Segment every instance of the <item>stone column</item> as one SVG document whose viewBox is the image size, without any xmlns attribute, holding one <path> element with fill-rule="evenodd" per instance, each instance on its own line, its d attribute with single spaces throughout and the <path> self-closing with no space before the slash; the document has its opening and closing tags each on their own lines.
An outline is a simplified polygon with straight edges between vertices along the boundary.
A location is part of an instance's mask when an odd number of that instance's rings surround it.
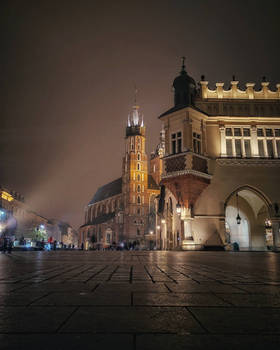
<svg viewBox="0 0 280 350">
<path fill-rule="evenodd" d="M 272 228 L 273 238 L 274 246 L 274 250 L 280 250 L 280 221 L 279 219 L 277 220 L 272 220 Z"/>
<path fill-rule="evenodd" d="M 223 125 L 222 124 L 219 128 L 220 132 L 220 136 L 221 152 L 221 157 L 225 157 L 227 156 L 226 145 L 225 130 L 225 126 Z"/>
<path fill-rule="evenodd" d="M 253 125 L 251 128 L 251 151 L 252 157 L 258 157 L 259 155 L 258 147 L 257 134 L 257 129 L 256 125 Z"/>
</svg>

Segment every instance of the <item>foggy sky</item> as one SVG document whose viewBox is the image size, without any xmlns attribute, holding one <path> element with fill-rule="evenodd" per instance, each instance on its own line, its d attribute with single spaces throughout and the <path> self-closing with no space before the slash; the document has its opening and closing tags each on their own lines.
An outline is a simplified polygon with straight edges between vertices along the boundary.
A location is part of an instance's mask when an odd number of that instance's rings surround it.
<svg viewBox="0 0 280 350">
<path fill-rule="evenodd" d="M 0 111 L 1 118 L 0 139 L 0 184 L 23 194 L 33 210 L 48 218 L 56 218 L 70 222 L 76 228 L 82 224 L 84 208 L 98 187 L 120 176 L 127 116 L 133 104 L 134 84 L 138 86 L 138 99 L 147 129 L 147 151 L 151 152 L 158 142 L 161 125 L 157 117 L 173 105 L 172 83 L 180 69 L 180 57 L 186 55 L 186 70 L 198 82 L 202 73 L 212 86 L 218 81 L 224 81 L 227 88 L 234 73 L 243 88 L 246 82 L 259 82 L 264 75 L 271 81 L 273 90 L 276 82 L 280 82 L 279 61 L 279 18 L 278 1 L 212 1 L 203 0 L 117 1 L 6 1 L 2 0 L 0 6 Z"/>
</svg>

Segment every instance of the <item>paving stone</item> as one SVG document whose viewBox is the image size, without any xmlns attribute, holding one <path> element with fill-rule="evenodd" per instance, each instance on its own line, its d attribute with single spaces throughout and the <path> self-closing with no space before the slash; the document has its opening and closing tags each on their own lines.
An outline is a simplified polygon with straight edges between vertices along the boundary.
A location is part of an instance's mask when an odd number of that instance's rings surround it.
<svg viewBox="0 0 280 350">
<path fill-rule="evenodd" d="M 261 336 L 257 335 L 250 335 L 252 336 L 244 335 L 233 336 L 205 335 L 202 334 L 198 335 L 175 335 L 171 334 L 167 335 L 161 334 L 162 335 L 148 334 L 136 336 L 136 350 L 152 350 L 156 349 L 167 350 L 203 350 L 207 349 L 224 350 L 246 350 L 250 349 L 259 350 L 266 348 L 270 350 L 279 350 L 280 336 L 266 335 Z"/>
<path fill-rule="evenodd" d="M 131 305 L 131 293 L 128 291 L 119 294 L 111 292 L 103 293 L 98 292 L 94 293 L 90 292 L 70 293 L 53 293 L 37 301 L 32 305 L 49 306 L 92 306 L 96 305 L 106 306 L 118 305 L 123 306 Z"/>
<path fill-rule="evenodd" d="M 81 349 L 85 350 L 100 349 L 108 349 L 112 348 L 126 350 L 133 350 L 133 335 L 120 335 L 116 334 L 110 335 L 90 334 L 49 334 L 15 335 L 0 335 L 0 344 L 1 350 L 38 350 L 38 348 L 41 350 L 76 350 Z"/>
<path fill-rule="evenodd" d="M 133 305 L 137 306 L 145 306 L 143 305 L 152 306 L 229 306 L 230 304 L 224 301 L 218 297 L 212 294 L 206 294 L 184 293 L 141 293 L 143 294 L 137 293 L 133 293 Z"/>
<path fill-rule="evenodd" d="M 88 332 L 133 333 L 137 332 L 162 333 L 177 333 L 181 334 L 200 333 L 204 333 L 204 331 L 199 324 L 185 308 L 173 308 L 155 307 L 151 308 L 147 307 L 81 307 L 62 328 L 60 332 Z"/>
<path fill-rule="evenodd" d="M 58 308 L 52 307 L 0 307 L 0 333 L 22 333 L 55 332 L 59 327 L 71 314 L 75 309 L 74 307 L 62 307 Z"/>
<path fill-rule="evenodd" d="M 276 295 L 264 294 L 266 295 L 260 294 L 256 294 L 252 295 L 248 294 L 244 295 L 240 294 L 219 294 L 219 297 L 235 306 L 254 307 L 280 307 L 280 294 Z"/>
<path fill-rule="evenodd" d="M 225 334 L 232 333 L 232 334 L 245 333 L 249 334 L 253 333 L 257 334 L 262 333 L 280 333 L 280 309 L 264 308 L 197 308 L 191 307 L 190 310 L 205 328 L 210 332 Z"/>
</svg>

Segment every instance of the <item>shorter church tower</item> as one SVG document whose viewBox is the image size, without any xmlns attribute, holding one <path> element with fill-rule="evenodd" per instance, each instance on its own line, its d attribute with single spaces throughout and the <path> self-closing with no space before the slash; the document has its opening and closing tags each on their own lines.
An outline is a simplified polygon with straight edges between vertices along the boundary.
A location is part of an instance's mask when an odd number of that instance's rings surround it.
<svg viewBox="0 0 280 350">
<path fill-rule="evenodd" d="M 145 128 L 142 116 L 139 111 L 139 105 L 134 104 L 132 112 L 128 117 L 128 121 L 126 129 L 125 144 L 125 155 L 123 159 L 123 185 L 124 205 L 125 209 L 124 216 L 124 238 L 128 241 L 135 241 L 142 240 L 147 230 L 147 222 L 149 206 L 149 200 L 147 195 L 148 183 L 148 170 L 147 157 L 145 149 Z"/>
</svg>

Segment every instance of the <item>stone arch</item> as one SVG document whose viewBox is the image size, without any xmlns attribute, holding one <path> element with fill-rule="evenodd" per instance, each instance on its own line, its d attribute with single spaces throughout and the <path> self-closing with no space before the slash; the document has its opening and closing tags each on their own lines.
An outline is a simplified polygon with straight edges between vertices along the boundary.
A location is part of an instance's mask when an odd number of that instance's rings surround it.
<svg viewBox="0 0 280 350">
<path fill-rule="evenodd" d="M 241 250 L 264 250 L 272 248 L 274 244 L 272 233 L 272 228 L 267 225 L 271 218 L 272 206 L 268 197 L 261 191 L 249 185 L 245 185 L 237 188 L 227 197 L 224 205 L 225 225 L 225 239 L 226 243 L 231 244 L 237 243 Z M 240 218 L 240 222 L 237 221 L 238 214 Z"/>
</svg>

